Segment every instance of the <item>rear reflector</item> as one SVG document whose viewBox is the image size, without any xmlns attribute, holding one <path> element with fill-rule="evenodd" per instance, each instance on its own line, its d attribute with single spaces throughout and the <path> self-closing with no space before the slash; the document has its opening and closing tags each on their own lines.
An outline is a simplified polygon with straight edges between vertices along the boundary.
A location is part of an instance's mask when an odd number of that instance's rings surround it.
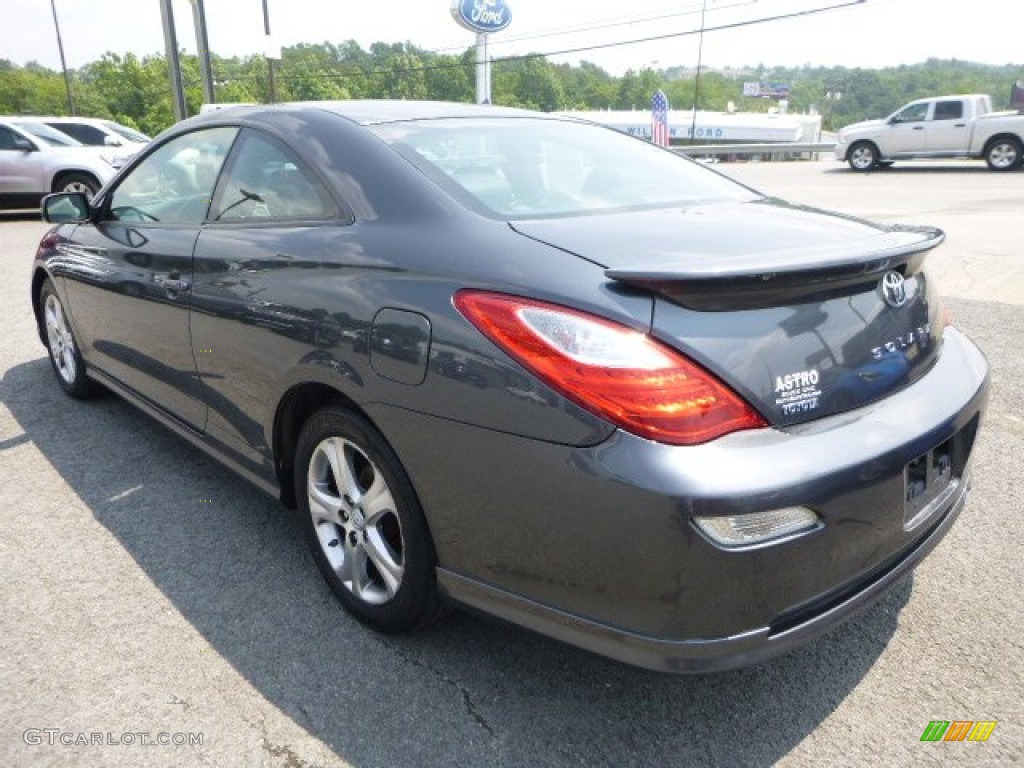
<svg viewBox="0 0 1024 768">
<path fill-rule="evenodd" d="M 706 442 L 735 431 L 766 426 L 765 420 L 727 385 L 676 350 L 640 332 L 609 320 L 562 306 L 501 294 L 468 290 L 459 292 L 454 299 L 455 306 L 478 330 L 546 384 L 580 406 L 630 432 L 652 440 L 679 445 L 691 445 Z"/>
<path fill-rule="evenodd" d="M 731 549 L 742 549 L 770 543 L 776 543 L 819 528 L 821 523 L 817 515 L 810 509 L 803 507 L 789 507 L 780 509 L 739 515 L 716 517 L 703 516 L 695 517 L 694 521 L 700 531 L 716 544 Z"/>
</svg>

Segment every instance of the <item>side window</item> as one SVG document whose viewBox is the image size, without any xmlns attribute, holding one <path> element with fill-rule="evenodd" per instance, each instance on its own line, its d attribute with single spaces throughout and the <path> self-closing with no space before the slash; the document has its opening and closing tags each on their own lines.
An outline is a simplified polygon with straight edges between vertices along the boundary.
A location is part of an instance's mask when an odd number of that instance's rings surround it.
<svg viewBox="0 0 1024 768">
<path fill-rule="evenodd" d="M 902 110 L 893 117 L 893 122 L 897 123 L 918 122 L 924 121 L 928 111 L 928 103 L 922 103 L 920 104 L 912 104 Z"/>
<path fill-rule="evenodd" d="M 933 120 L 944 120 L 959 119 L 963 117 L 963 101 L 939 101 L 935 105 Z"/>
<path fill-rule="evenodd" d="M 70 136 L 83 144 L 91 146 L 102 146 L 104 143 L 104 134 L 98 129 L 85 124 L 71 123 L 48 123 L 49 126 Z"/>
<path fill-rule="evenodd" d="M 337 210 L 323 184 L 313 172 L 287 148 L 276 140 L 251 130 L 245 130 L 226 170 L 215 200 L 211 220 L 227 222 L 231 221 L 269 219 L 312 220 L 329 218 L 337 215 Z"/>
<path fill-rule="evenodd" d="M 0 150 L 12 150 L 16 147 L 14 142 L 16 134 L 5 126 L 0 126 Z"/>
<path fill-rule="evenodd" d="M 219 172 L 238 130 L 234 127 L 222 127 L 196 131 L 177 137 L 150 154 L 124 178 L 113 191 L 107 217 L 112 220 L 171 224 L 199 224 L 206 218 Z"/>
<path fill-rule="evenodd" d="M 911 104 L 904 109 L 897 113 L 893 122 L 898 123 L 919 123 L 924 120 L 928 113 L 928 103 L 922 104 Z"/>
</svg>

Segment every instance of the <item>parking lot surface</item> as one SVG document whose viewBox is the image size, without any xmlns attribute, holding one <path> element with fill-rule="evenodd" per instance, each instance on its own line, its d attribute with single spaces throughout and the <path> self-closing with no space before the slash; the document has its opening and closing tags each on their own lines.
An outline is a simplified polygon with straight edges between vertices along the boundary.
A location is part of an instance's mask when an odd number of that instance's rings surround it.
<svg viewBox="0 0 1024 768">
<path fill-rule="evenodd" d="M 62 395 L 35 331 L 27 293 L 31 257 L 45 226 L 32 214 L 0 213 L 0 727 L 0 766 L 371 766 L 1020 765 L 1024 759 L 1024 606 L 1022 458 L 1024 454 L 1024 172 L 997 174 L 976 163 L 918 164 L 858 175 L 835 162 L 716 164 L 719 170 L 778 198 L 887 221 L 941 226 L 949 239 L 928 261 L 954 319 L 987 352 L 992 368 L 992 402 L 975 452 L 972 497 L 954 529 L 917 571 L 871 609 L 797 652 L 746 670 L 703 677 L 669 677 L 623 666 L 500 622 L 456 612 L 422 634 L 385 638 L 361 627 L 340 610 L 313 566 L 295 516 L 113 395 L 82 404 Z M 932 720 L 998 722 L 986 742 L 921 742 L 921 735 Z"/>
</svg>

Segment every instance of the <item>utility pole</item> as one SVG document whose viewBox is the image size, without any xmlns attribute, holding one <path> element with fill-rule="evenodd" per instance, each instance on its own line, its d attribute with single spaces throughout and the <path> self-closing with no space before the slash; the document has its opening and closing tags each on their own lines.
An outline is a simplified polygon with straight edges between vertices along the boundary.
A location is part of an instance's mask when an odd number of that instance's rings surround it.
<svg viewBox="0 0 1024 768">
<path fill-rule="evenodd" d="M 695 91 L 690 136 L 690 144 L 694 144 L 696 140 L 696 130 L 697 112 L 699 101 L 700 71 L 701 73 L 703 43 L 705 24 L 705 16 L 707 0 L 702 0 L 701 18 L 700 27 L 696 75 L 695 80 Z"/>
<path fill-rule="evenodd" d="M 160 0 L 160 4 L 169 74 L 173 105 L 176 120 L 183 120 L 187 117 L 184 91 L 182 82 L 180 60 L 171 0 Z"/>
<path fill-rule="evenodd" d="M 264 20 L 265 34 L 267 39 L 268 49 L 266 52 L 267 56 L 269 83 L 269 97 L 271 104 L 277 101 L 276 92 L 274 60 L 269 49 L 270 39 L 270 27 L 268 7 L 268 0 L 262 0 L 262 4 Z"/>
<path fill-rule="evenodd" d="M 205 103 L 211 104 L 215 103 L 215 96 L 210 52 L 205 15 L 204 0 L 191 0 L 197 47 Z"/>
<path fill-rule="evenodd" d="M 51 6 L 62 67 L 63 75 L 65 81 L 69 114 L 73 117 L 76 113 L 72 93 L 70 78 L 67 68 L 58 19 L 55 4 L 55 0 L 51 0 Z"/>
</svg>

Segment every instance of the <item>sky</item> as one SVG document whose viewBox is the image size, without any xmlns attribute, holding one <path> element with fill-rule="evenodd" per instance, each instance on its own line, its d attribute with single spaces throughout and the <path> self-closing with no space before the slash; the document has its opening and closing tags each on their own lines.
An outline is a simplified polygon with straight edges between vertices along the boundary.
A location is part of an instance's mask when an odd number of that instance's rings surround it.
<svg viewBox="0 0 1024 768">
<path fill-rule="evenodd" d="M 552 52 L 669 35 L 666 39 L 551 56 L 557 62 L 591 61 L 617 76 L 630 69 L 696 66 L 702 3 L 705 7 L 702 61 L 704 67 L 783 66 L 818 65 L 875 68 L 920 62 L 933 57 L 1001 65 L 1019 64 L 1024 78 L 1024 46 L 1021 33 L 1024 10 L 1019 0 L 974 0 L 966 5 L 929 0 L 662 0 L 629 0 L 618 5 L 602 0 L 506 0 L 513 18 L 508 29 L 490 36 L 489 51 L 493 57 L 539 52 Z M 397 0 L 357 3 L 346 0 L 267 0 L 274 41 L 278 44 L 338 42 L 354 39 L 367 49 L 374 42 L 409 42 L 428 50 L 459 53 L 474 43 L 473 34 L 457 26 L 450 13 L 451 0 Z M 164 52 L 159 0 L 54 0 L 69 67 L 75 68 L 99 58 L 105 52 L 151 54 Z M 57 70 L 60 64 L 50 0 L 0 0 L 0 57 L 22 65 L 32 60 Z M 265 51 L 262 0 L 205 0 L 210 47 L 216 54 L 230 58 Z M 179 46 L 195 53 L 195 38 L 190 0 L 172 0 Z M 714 28 L 833 6 L 846 6 L 799 17 L 716 30 Z"/>
</svg>

